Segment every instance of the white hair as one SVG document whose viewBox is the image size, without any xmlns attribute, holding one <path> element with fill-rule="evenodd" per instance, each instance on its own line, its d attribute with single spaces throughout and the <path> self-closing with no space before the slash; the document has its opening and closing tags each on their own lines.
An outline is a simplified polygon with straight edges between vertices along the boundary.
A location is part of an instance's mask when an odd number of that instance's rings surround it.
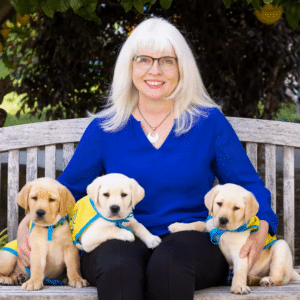
<svg viewBox="0 0 300 300">
<path fill-rule="evenodd" d="M 138 25 L 129 36 L 122 47 L 116 62 L 113 79 L 108 99 L 107 108 L 94 116 L 104 118 L 101 127 L 108 132 L 114 132 L 120 130 L 127 122 L 134 108 L 138 102 L 138 91 L 133 84 L 132 77 L 132 62 L 134 56 L 140 54 L 141 50 L 150 46 L 156 51 L 169 51 L 174 50 L 177 58 L 180 77 L 177 87 L 172 94 L 168 98 L 174 99 L 174 113 L 177 118 L 175 133 L 180 135 L 190 130 L 196 116 L 206 116 L 202 108 L 207 107 L 215 107 L 220 108 L 210 97 L 205 88 L 194 57 L 191 49 L 182 35 L 177 28 L 164 19 L 153 17 L 145 20 Z"/>
</svg>

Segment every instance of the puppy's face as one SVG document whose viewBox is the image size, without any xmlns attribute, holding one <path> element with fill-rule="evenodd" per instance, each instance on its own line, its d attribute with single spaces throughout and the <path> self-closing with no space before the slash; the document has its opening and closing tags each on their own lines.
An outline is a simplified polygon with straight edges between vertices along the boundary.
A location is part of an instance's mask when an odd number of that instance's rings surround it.
<svg viewBox="0 0 300 300">
<path fill-rule="evenodd" d="M 144 191 L 142 187 L 134 180 L 129 178 L 124 175 L 120 174 L 109 174 L 104 176 L 99 177 L 92 182 L 87 188 L 87 192 L 89 196 L 94 202 L 97 209 L 105 218 L 114 219 L 121 219 L 127 217 L 137 203 L 143 199 L 144 195 Z"/>
<path fill-rule="evenodd" d="M 54 224 L 59 220 L 58 214 L 61 200 L 58 191 L 55 189 L 47 187 L 40 185 L 41 186 L 32 187 L 29 192 L 28 203 L 31 219 L 34 223 L 43 225 L 45 224 L 49 225 Z"/>
<path fill-rule="evenodd" d="M 237 185 L 233 184 L 226 184 L 222 186 L 217 186 L 206 195 L 205 199 L 205 203 L 208 208 L 212 214 L 213 218 L 214 226 L 218 228 L 231 231 L 236 229 L 248 222 L 251 218 L 257 214 L 259 206 L 257 201 L 252 193 L 241 187 Z"/>
<path fill-rule="evenodd" d="M 29 212 L 31 219 L 35 224 L 43 226 L 47 226 L 56 224 L 60 218 L 65 216 L 75 203 L 75 200 L 69 190 L 65 187 L 55 180 L 50 178 L 40 178 L 36 180 L 28 183 L 27 183 L 18 194 L 17 199 L 19 205 L 24 208 L 26 213 Z"/>
</svg>

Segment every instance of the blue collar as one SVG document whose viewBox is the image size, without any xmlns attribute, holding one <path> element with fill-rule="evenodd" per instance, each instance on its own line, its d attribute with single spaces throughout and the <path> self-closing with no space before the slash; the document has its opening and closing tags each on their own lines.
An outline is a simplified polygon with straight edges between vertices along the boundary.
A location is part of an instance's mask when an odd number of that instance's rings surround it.
<svg viewBox="0 0 300 300">
<path fill-rule="evenodd" d="M 53 229 L 56 228 L 61 225 L 64 221 L 68 220 L 68 215 L 66 215 L 66 216 L 60 219 L 56 224 L 46 227 L 44 228 L 48 228 L 48 230 L 47 237 L 48 241 L 52 241 L 53 233 Z M 33 221 L 32 224 L 30 228 L 30 232 L 31 232 L 35 224 Z"/>
<path fill-rule="evenodd" d="M 248 230 L 246 222 L 245 224 L 244 224 L 238 228 L 234 230 L 230 231 L 229 230 L 225 230 L 217 228 L 212 229 L 209 233 L 210 235 L 210 239 L 213 244 L 218 245 L 220 241 L 221 236 L 226 232 L 243 232 Z M 213 216 L 208 216 L 206 222 L 213 218 L 211 217 Z"/>
<path fill-rule="evenodd" d="M 130 222 L 129 218 L 133 217 L 133 213 L 131 212 L 126 218 L 114 220 L 108 219 L 101 215 L 97 209 L 96 208 L 94 203 L 90 198 L 90 202 L 96 213 L 98 217 L 99 217 L 105 220 L 110 222 L 115 223 L 116 227 L 128 230 L 129 231 L 131 231 L 130 228 L 123 226 L 122 223 L 126 223 Z"/>
</svg>

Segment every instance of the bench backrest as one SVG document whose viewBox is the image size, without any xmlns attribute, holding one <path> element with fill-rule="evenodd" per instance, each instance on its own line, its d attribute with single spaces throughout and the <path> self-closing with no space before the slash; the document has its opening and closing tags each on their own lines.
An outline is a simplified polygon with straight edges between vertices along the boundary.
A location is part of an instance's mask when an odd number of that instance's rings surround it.
<svg viewBox="0 0 300 300">
<path fill-rule="evenodd" d="M 18 223 L 18 206 L 16 200 L 17 194 L 21 187 L 19 187 L 19 159 L 20 149 L 27 151 L 26 175 L 26 182 L 36 179 L 38 167 L 37 160 L 39 147 L 45 147 L 45 176 L 55 178 L 56 145 L 63 145 L 63 169 L 68 164 L 74 152 L 75 147 L 75 143 L 79 141 L 84 131 L 90 122 L 90 118 L 77 119 L 54 121 L 15 126 L 4 128 L 0 128 L 0 163 L 1 161 L 1 153 L 8 152 L 8 176 L 7 185 L 8 192 L 7 196 L 8 214 L 7 218 L 8 236 L 9 241 L 16 238 Z M 294 162 L 294 148 L 300 148 L 300 124 L 241 118 L 227 117 L 241 141 L 246 143 L 246 151 L 254 167 L 257 169 L 257 154 L 258 144 L 262 144 L 265 149 L 265 185 L 271 191 L 272 199 L 272 208 L 276 213 L 276 146 L 283 146 L 283 196 L 284 218 L 284 237 L 290 246 L 294 256 L 295 232 L 295 185 L 294 175 L 295 171 Z M 1 163 L 0 165 L 0 177 L 1 175 Z M 0 178 L 0 189 L 1 187 L 1 176 Z"/>
</svg>

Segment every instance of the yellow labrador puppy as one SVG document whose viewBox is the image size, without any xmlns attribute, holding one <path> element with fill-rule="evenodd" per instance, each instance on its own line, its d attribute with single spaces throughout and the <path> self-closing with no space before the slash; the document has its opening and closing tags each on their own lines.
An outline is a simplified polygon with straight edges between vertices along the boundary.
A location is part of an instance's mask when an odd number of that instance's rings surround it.
<svg viewBox="0 0 300 300">
<path fill-rule="evenodd" d="M 133 217 L 132 211 L 137 203 L 141 201 L 144 197 L 144 189 L 133 179 L 121 174 L 113 173 L 96 178 L 87 188 L 87 196 L 79 200 L 69 214 L 73 238 L 77 244 L 78 248 L 89 253 L 102 243 L 110 239 L 118 239 L 131 242 L 135 240 L 135 235 L 141 239 L 146 244 L 148 248 L 155 248 L 162 240 L 157 236 L 152 235 L 146 228 Z"/>
<path fill-rule="evenodd" d="M 246 294 L 250 292 L 250 288 L 247 285 L 247 274 L 248 276 L 248 284 L 253 285 L 258 283 L 261 285 L 267 286 L 287 284 L 291 280 L 300 280 L 300 276 L 293 268 L 293 261 L 290 249 L 286 241 L 282 240 L 278 241 L 270 236 L 269 246 L 266 246 L 259 260 L 252 269 L 248 273 L 248 258 L 241 259 L 239 256 L 240 251 L 250 234 L 251 230 L 257 231 L 259 224 L 259 220 L 256 216 L 259 208 L 259 205 L 253 194 L 240 186 L 233 184 L 227 184 L 216 186 L 205 195 L 205 204 L 212 216 L 206 223 L 200 221 L 187 224 L 179 223 L 170 224 L 169 228 L 170 232 L 176 232 L 186 230 L 191 230 L 206 231 L 210 232 L 211 239 L 215 244 L 219 244 L 221 250 L 230 266 L 233 266 L 233 276 L 231 289 L 232 293 L 239 294 Z"/>
<path fill-rule="evenodd" d="M 31 248 L 30 261 L 30 279 L 21 285 L 23 290 L 37 290 L 43 288 L 43 282 L 45 278 L 54 279 L 60 276 L 67 266 L 67 274 L 69 286 L 78 287 L 87 286 L 88 282 L 81 277 L 80 270 L 79 251 L 73 243 L 70 227 L 66 218 L 68 210 L 75 204 L 75 200 L 68 189 L 55 180 L 48 178 L 39 178 L 40 179 L 27 183 L 18 194 L 17 199 L 19 205 L 24 208 L 26 213 L 29 212 L 31 220 L 31 231 L 29 239 L 29 244 Z M 25 279 L 29 277 L 25 268 L 18 257 L 11 252 L 7 251 L 0 251 L 0 283 L 5 284 L 16 284 L 17 273 L 25 274 Z"/>
</svg>

